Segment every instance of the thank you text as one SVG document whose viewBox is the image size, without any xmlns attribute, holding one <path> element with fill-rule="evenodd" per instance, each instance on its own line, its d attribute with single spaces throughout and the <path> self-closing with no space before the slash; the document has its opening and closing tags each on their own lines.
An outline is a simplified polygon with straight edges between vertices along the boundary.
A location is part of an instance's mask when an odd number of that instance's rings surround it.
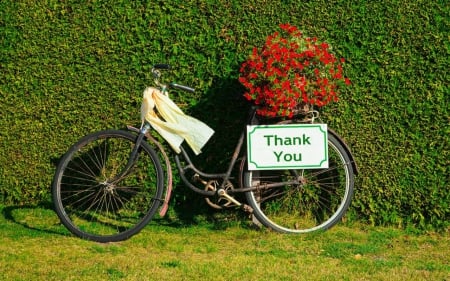
<svg viewBox="0 0 450 281">
<path fill-rule="evenodd" d="M 327 128 L 327 124 L 291 124 L 287 125 L 267 125 L 247 126 L 248 170 L 258 170 L 277 169 L 328 168 L 328 161 Z"/>
</svg>

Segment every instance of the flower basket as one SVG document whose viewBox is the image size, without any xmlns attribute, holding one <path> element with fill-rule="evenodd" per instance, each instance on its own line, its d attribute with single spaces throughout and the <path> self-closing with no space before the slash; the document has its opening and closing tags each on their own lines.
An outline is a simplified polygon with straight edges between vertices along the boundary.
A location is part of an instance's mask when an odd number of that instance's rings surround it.
<svg viewBox="0 0 450 281">
<path fill-rule="evenodd" d="M 317 38 L 304 37 L 296 27 L 288 24 L 280 25 L 281 31 L 269 35 L 261 49 L 254 47 L 253 51 L 246 61 L 241 65 L 239 80 L 246 90 L 244 97 L 258 106 L 257 114 L 266 117 L 274 117 L 281 116 L 291 118 L 295 115 L 304 113 L 314 106 L 320 107 L 338 99 L 339 88 L 350 84 L 349 79 L 344 77 L 342 65 L 345 60 L 336 58 L 330 51 L 329 45 L 323 42 L 319 42 Z"/>
</svg>

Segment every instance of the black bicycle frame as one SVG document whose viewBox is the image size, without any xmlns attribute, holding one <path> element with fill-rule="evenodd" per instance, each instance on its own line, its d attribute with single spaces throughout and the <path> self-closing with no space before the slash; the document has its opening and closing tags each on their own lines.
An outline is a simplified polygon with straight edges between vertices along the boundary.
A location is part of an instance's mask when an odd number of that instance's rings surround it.
<svg viewBox="0 0 450 281">
<path fill-rule="evenodd" d="M 190 180 L 186 178 L 186 171 L 190 170 L 198 175 L 207 179 L 221 179 L 222 181 L 221 186 L 217 189 L 222 189 L 227 182 L 231 179 L 231 174 L 236 163 L 242 150 L 242 149 L 246 135 L 246 128 L 244 128 L 239 138 L 233 154 L 230 161 L 227 171 L 224 173 L 213 174 L 205 173 L 200 170 L 196 168 L 183 146 L 180 147 L 181 151 L 180 154 L 175 155 L 175 159 L 180 176 L 185 185 L 195 192 L 201 194 L 205 196 L 214 196 L 216 193 L 216 191 L 211 191 L 203 190 L 195 186 Z M 256 109 L 252 108 L 249 113 L 248 120 L 246 124 L 253 124 L 257 121 L 256 116 Z M 228 193 L 243 192 L 251 191 L 256 189 L 256 187 L 250 188 L 241 188 L 228 191 Z M 188 163 L 183 166 L 180 160 L 180 155 Z"/>
<path fill-rule="evenodd" d="M 181 152 L 174 157 L 182 180 L 190 189 L 197 193 L 207 196 L 212 196 L 216 195 L 216 191 L 211 191 L 203 190 L 195 186 L 190 180 L 186 178 L 185 172 L 190 170 L 196 173 L 196 175 L 209 179 L 219 179 L 223 181 L 217 190 L 223 189 L 231 177 L 231 174 L 242 149 L 246 135 L 246 126 L 242 132 L 239 138 L 227 170 L 225 173 L 213 174 L 205 173 L 195 167 L 185 149 L 181 146 Z M 240 188 L 227 190 L 228 194 L 240 193 L 258 190 L 263 190 L 291 185 L 299 184 L 298 178 L 290 181 L 282 182 L 253 186 L 245 186 L 240 182 Z M 247 124 L 252 125 L 257 125 L 259 122 L 256 116 L 256 108 L 252 107 L 249 114 Z M 244 165 L 246 161 L 246 156 L 246 154 L 241 162 L 240 173 L 241 175 L 245 169 Z M 188 164 L 184 166 L 184 168 L 180 160 L 180 154 Z"/>
</svg>

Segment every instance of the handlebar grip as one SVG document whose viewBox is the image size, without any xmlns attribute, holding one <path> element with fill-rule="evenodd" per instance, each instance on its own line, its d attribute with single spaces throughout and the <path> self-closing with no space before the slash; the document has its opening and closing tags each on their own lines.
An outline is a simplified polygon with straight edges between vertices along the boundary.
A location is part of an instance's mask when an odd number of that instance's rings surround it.
<svg viewBox="0 0 450 281">
<path fill-rule="evenodd" d="M 156 69 L 167 70 L 171 69 L 171 66 L 168 64 L 155 64 L 153 67 Z"/>
<path fill-rule="evenodd" d="M 171 87 L 181 89 L 181 90 L 193 93 L 195 92 L 195 89 L 187 86 L 181 85 L 175 83 L 171 83 L 170 85 Z"/>
</svg>

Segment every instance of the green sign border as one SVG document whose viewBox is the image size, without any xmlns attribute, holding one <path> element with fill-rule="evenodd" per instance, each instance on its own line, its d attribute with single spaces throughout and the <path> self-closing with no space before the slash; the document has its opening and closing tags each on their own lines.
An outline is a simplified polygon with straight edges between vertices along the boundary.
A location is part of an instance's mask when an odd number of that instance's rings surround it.
<svg viewBox="0 0 450 281">
<path fill-rule="evenodd" d="M 257 168 L 254 170 L 284 169 L 285 168 L 300 168 L 320 169 L 322 165 L 328 158 L 328 132 L 322 129 L 322 125 L 327 125 L 325 124 L 289 124 L 287 125 L 252 125 L 253 129 L 251 132 L 247 131 L 247 158 L 250 164 L 251 162 Z M 317 127 L 324 135 L 325 142 L 324 146 L 325 152 L 324 159 L 317 165 L 297 165 L 275 166 L 259 166 L 256 162 L 252 161 L 250 153 L 251 151 L 251 135 L 258 129 L 266 129 L 287 128 L 312 128 Z"/>
</svg>

